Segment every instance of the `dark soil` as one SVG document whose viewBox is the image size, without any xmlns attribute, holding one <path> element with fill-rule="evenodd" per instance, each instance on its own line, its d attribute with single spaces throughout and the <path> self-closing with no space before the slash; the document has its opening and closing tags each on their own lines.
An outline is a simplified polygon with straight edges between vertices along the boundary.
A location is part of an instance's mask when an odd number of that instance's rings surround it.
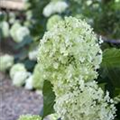
<svg viewBox="0 0 120 120">
<path fill-rule="evenodd" d="M 0 120 L 17 120 L 20 115 L 25 114 L 39 114 L 40 110 L 42 107 L 42 102 L 43 104 L 42 97 L 42 96 L 37 94 L 36 92 L 25 90 L 25 89 L 21 87 L 22 88 L 18 88 L 14 86 L 13 87 L 11 83 L 12 83 L 8 76 L 5 76 L 5 74 L 0 73 Z"/>
</svg>

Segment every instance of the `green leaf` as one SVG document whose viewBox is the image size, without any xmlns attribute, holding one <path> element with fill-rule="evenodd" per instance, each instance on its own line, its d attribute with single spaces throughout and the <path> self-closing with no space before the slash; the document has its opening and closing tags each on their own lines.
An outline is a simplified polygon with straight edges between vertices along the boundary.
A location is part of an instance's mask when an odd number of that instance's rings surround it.
<svg viewBox="0 0 120 120">
<path fill-rule="evenodd" d="M 40 114 L 42 117 L 42 119 L 48 115 L 54 113 L 54 108 L 53 107 L 55 103 L 55 95 L 52 88 L 53 87 L 51 83 L 49 81 L 45 80 L 44 82 L 43 89 L 43 108 Z"/>
<path fill-rule="evenodd" d="M 106 83 L 101 83 L 97 85 L 103 90 L 104 91 L 105 91 L 105 87 Z"/>
<path fill-rule="evenodd" d="M 14 55 L 15 61 L 16 62 L 24 61 L 27 57 L 28 55 L 28 50 L 24 49 L 20 49 L 22 50 L 18 53 Z"/>
<path fill-rule="evenodd" d="M 32 61 L 28 59 L 23 62 L 24 63 L 27 70 L 29 71 L 33 71 L 34 67 L 36 63 L 36 61 Z"/>
<path fill-rule="evenodd" d="M 100 83 L 106 83 L 106 87 L 107 85 L 106 89 L 109 90 L 109 91 L 113 97 L 115 93 L 114 94 L 114 90 L 120 88 L 120 49 L 113 48 L 109 48 L 109 49 L 104 50 L 103 55 L 103 60 L 101 66 L 99 80 Z"/>
<path fill-rule="evenodd" d="M 120 88 L 115 88 L 114 93 L 114 95 L 115 97 L 120 95 Z"/>
<path fill-rule="evenodd" d="M 118 68 L 110 68 L 112 69 L 107 69 L 107 73 L 109 73 L 107 75 L 109 79 L 112 83 L 115 88 L 120 88 L 120 69 Z"/>
<path fill-rule="evenodd" d="M 108 49 L 104 50 L 103 55 L 103 60 L 101 66 L 104 67 L 112 68 L 113 67 L 120 67 L 120 49 L 112 48 L 110 49 Z"/>
</svg>

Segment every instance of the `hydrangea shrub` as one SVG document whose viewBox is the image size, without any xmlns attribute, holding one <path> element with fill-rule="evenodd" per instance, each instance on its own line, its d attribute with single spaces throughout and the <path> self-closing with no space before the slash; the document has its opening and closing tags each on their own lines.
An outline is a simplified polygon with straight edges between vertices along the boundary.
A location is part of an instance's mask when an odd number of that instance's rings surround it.
<svg viewBox="0 0 120 120">
<path fill-rule="evenodd" d="M 113 120 L 115 116 L 116 109 L 114 105 L 114 101 L 109 97 L 109 92 L 104 93 L 104 91 L 100 88 L 99 88 L 97 84 L 94 80 L 98 77 L 97 69 L 99 69 L 101 61 L 102 61 L 102 52 L 100 46 L 101 42 L 94 33 L 92 29 L 86 22 L 76 18 L 71 17 L 67 17 L 62 21 L 58 22 L 55 26 L 45 33 L 41 41 L 39 50 L 38 55 L 38 62 L 41 67 L 42 74 L 41 77 L 44 80 L 49 80 L 53 85 L 53 89 L 55 93 L 56 96 L 54 108 L 59 117 L 63 120 Z"/>
</svg>

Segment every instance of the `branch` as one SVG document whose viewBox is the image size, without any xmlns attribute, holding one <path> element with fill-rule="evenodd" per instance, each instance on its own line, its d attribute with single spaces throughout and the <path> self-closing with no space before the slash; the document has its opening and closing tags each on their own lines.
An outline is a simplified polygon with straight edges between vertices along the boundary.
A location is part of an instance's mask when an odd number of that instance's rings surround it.
<svg viewBox="0 0 120 120">
<path fill-rule="evenodd" d="M 118 38 L 117 40 L 113 39 L 109 39 L 105 37 L 102 36 L 102 40 L 107 43 L 116 44 L 120 44 L 120 40 Z"/>
</svg>

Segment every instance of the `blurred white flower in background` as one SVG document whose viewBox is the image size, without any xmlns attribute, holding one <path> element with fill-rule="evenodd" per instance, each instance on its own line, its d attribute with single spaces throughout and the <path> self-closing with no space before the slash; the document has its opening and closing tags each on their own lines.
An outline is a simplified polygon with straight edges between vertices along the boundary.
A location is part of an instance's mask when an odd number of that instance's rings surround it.
<svg viewBox="0 0 120 120">
<path fill-rule="evenodd" d="M 21 26 L 19 22 L 17 22 L 14 24 L 13 25 L 10 30 L 10 34 L 14 41 L 18 43 L 19 43 L 25 39 L 25 37 L 26 37 L 30 35 L 30 32 L 28 28 L 24 26 Z"/>
<path fill-rule="evenodd" d="M 24 38 L 30 34 L 30 32 L 28 28 L 23 26 L 19 28 L 16 32 L 17 42 L 22 42 L 20 41 L 24 40 Z"/>
<path fill-rule="evenodd" d="M 25 64 L 19 63 L 15 64 L 14 64 L 10 70 L 10 76 L 12 80 L 14 76 L 17 72 L 21 71 L 26 72 L 26 69 L 24 65 Z"/>
<path fill-rule="evenodd" d="M 48 19 L 47 26 L 47 30 L 51 30 L 49 29 L 54 28 L 52 27 L 58 23 L 58 22 L 62 20 L 62 17 L 58 15 L 54 15 Z"/>
<path fill-rule="evenodd" d="M 4 72 L 10 68 L 14 63 L 14 57 L 12 55 L 6 54 L 1 56 L 0 57 L 0 71 Z"/>
<path fill-rule="evenodd" d="M 47 5 L 46 5 L 43 11 L 43 15 L 46 17 L 48 17 L 55 13 L 61 13 L 65 11 L 68 6 L 68 4 L 64 1 L 52 1 Z"/>
<path fill-rule="evenodd" d="M 15 12 L 9 12 L 9 22 L 10 24 L 14 24 L 16 19 L 15 17 L 16 17 L 14 13 Z"/>
<path fill-rule="evenodd" d="M 12 80 L 12 84 L 15 86 L 19 87 L 25 84 L 25 82 L 30 75 L 30 73 L 26 71 L 27 72 L 23 71 L 19 71 L 18 73 L 17 71 Z"/>
<path fill-rule="evenodd" d="M 16 22 L 11 26 L 10 33 L 11 36 L 15 42 L 20 42 L 18 41 L 17 40 L 16 32 L 21 26 L 19 22 Z"/>
<path fill-rule="evenodd" d="M 4 21 L 0 22 L 0 34 L 1 32 L 0 38 L 3 37 L 5 38 L 9 36 L 9 25 L 7 21 Z"/>
<path fill-rule="evenodd" d="M 29 51 L 28 56 L 30 60 L 32 60 L 36 61 L 37 59 L 38 49 L 36 47 L 36 49 Z"/>
<path fill-rule="evenodd" d="M 30 73 L 28 72 L 27 71 L 24 65 L 25 64 L 19 63 L 15 64 L 10 70 L 10 76 L 12 80 L 13 85 L 18 86 L 23 86 L 21 85 L 25 84 L 25 80 L 28 79 L 26 78 L 30 76 Z"/>
<path fill-rule="evenodd" d="M 26 80 L 25 85 L 25 89 L 32 90 L 33 88 L 33 75 L 30 75 Z"/>
</svg>

